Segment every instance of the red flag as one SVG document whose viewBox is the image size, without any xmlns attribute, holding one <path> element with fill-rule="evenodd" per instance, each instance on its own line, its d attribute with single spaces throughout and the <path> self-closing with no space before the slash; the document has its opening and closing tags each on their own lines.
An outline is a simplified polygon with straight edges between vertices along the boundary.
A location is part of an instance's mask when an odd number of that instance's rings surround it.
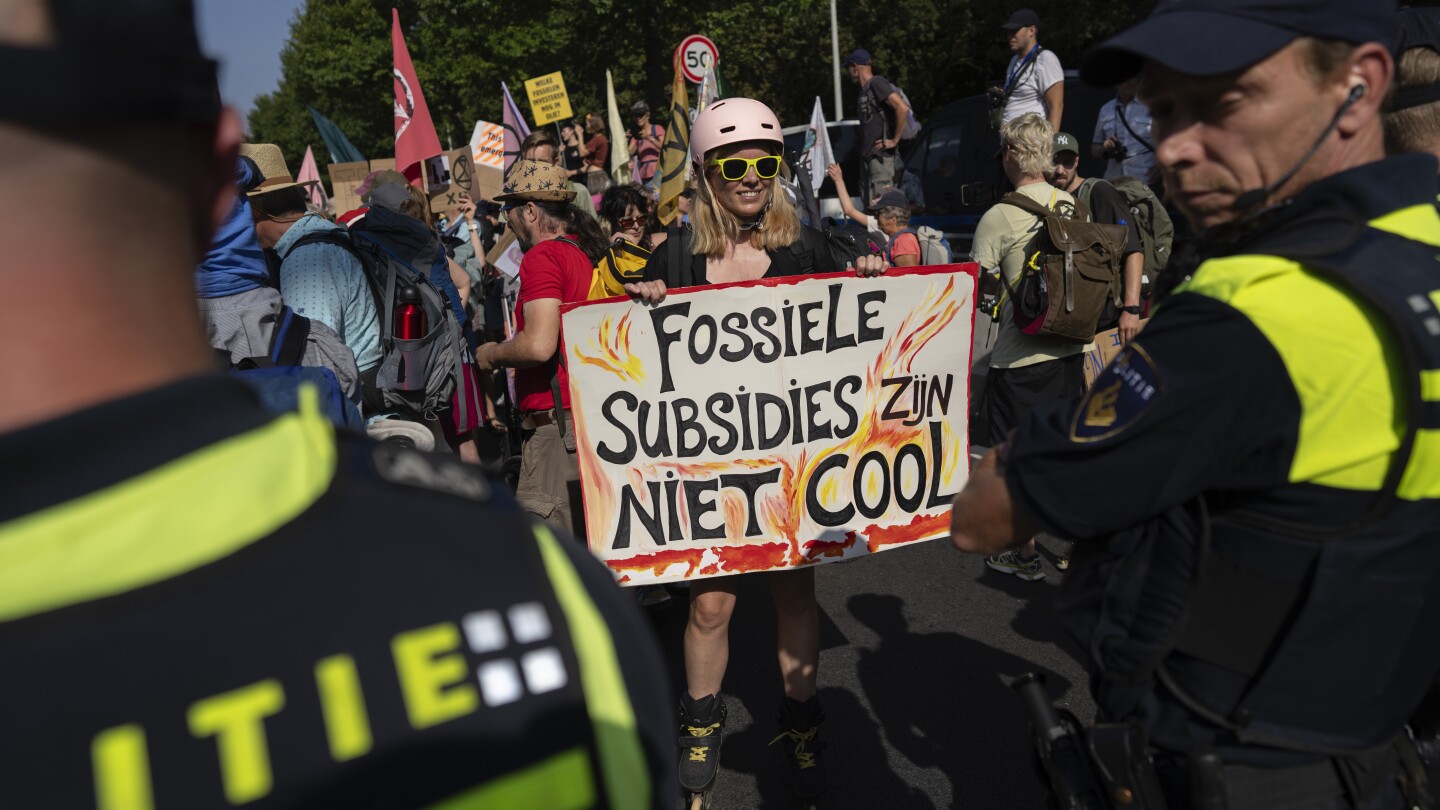
<svg viewBox="0 0 1440 810">
<path fill-rule="evenodd" d="M 394 87 L 395 97 L 394 111 L 396 168 L 413 182 L 420 181 L 423 169 L 420 162 L 443 152 L 402 34 L 398 11 L 392 8 L 392 34 Z"/>
</svg>

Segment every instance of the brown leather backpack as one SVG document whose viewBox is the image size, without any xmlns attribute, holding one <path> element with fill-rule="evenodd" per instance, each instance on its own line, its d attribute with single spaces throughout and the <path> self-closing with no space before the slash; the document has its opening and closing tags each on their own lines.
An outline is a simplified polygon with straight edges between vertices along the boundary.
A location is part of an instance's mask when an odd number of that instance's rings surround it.
<svg viewBox="0 0 1440 810">
<path fill-rule="evenodd" d="M 1001 272 L 1001 279 L 1011 300 L 1013 322 L 1024 333 L 1086 344 L 1093 339 L 1098 321 L 1108 296 L 1120 305 L 1122 258 L 1128 235 L 1126 226 L 1090 222 L 1086 208 L 1078 202 L 1074 218 L 1062 215 L 1021 194 L 1012 192 L 1004 196 L 998 203 L 1017 207 L 1041 219 L 1044 225 L 1026 248 L 1026 258 L 1019 280 L 1012 286 Z"/>
</svg>

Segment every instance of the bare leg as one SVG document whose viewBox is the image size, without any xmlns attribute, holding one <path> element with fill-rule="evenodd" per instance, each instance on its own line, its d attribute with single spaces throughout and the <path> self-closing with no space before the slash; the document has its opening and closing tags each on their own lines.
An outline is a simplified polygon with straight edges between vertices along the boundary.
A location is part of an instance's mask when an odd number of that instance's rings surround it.
<svg viewBox="0 0 1440 810">
<path fill-rule="evenodd" d="M 719 693 L 728 661 L 728 627 L 736 601 L 735 577 L 719 577 L 692 581 L 689 617 L 684 637 L 684 653 L 687 688 L 690 697 L 695 700 Z"/>
<path fill-rule="evenodd" d="M 770 573 L 770 581 L 777 617 L 777 641 L 779 662 L 786 696 L 797 701 L 805 701 L 815 695 L 819 650 L 819 633 L 818 610 L 814 586 L 814 567 Z"/>
<path fill-rule="evenodd" d="M 1037 555 L 1036 546 L 1036 538 L 1032 537 L 1020 546 L 1020 555 L 1022 559 L 1028 560 L 1033 558 Z"/>
<path fill-rule="evenodd" d="M 458 453 L 461 460 L 473 464 L 479 465 L 481 460 L 477 445 L 473 438 L 467 438 L 458 444 Z"/>
</svg>

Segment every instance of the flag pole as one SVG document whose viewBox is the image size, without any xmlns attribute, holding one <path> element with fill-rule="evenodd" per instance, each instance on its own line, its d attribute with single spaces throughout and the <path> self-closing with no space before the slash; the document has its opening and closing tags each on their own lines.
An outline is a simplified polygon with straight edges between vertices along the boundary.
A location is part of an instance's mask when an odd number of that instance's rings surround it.
<svg viewBox="0 0 1440 810">
<path fill-rule="evenodd" d="M 839 51 L 836 0 L 830 0 L 830 14 L 832 49 L 834 96 L 835 100 L 835 121 L 840 121 L 843 117 L 841 72 Z"/>
</svg>

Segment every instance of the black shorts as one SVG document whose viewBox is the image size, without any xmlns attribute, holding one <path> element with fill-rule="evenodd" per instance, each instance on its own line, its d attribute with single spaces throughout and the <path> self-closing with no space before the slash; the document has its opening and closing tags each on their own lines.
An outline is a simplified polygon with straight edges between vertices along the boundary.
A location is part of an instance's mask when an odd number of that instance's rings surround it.
<svg viewBox="0 0 1440 810">
<path fill-rule="evenodd" d="M 1037 404 L 1080 396 L 1084 389 L 1084 354 L 1078 353 L 1067 357 L 1014 368 L 993 368 L 989 370 L 983 395 L 974 422 L 972 443 L 992 448 L 1004 440 Z"/>
</svg>

